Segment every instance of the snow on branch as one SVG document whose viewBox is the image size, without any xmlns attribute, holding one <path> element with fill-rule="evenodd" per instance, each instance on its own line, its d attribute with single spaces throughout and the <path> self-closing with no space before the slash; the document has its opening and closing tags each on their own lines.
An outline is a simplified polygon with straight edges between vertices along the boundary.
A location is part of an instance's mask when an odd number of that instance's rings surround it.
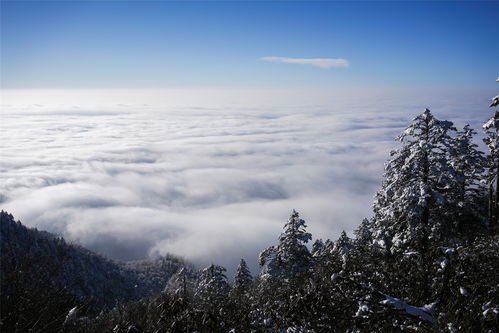
<svg viewBox="0 0 499 333">
<path fill-rule="evenodd" d="M 341 280 L 350 282 L 368 290 L 385 298 L 385 299 L 378 303 L 387 306 L 392 306 L 397 309 L 404 310 L 408 315 L 418 316 L 423 319 L 433 324 L 438 323 L 434 315 L 434 309 L 437 304 L 437 301 L 430 304 L 419 307 L 407 304 L 400 300 L 396 298 L 385 294 L 375 288 L 371 284 L 367 285 L 363 283 L 358 282 L 349 277 L 342 276 L 341 272 L 340 274 L 333 274 L 331 277 L 332 280 Z M 362 301 L 366 301 L 365 299 Z"/>
<path fill-rule="evenodd" d="M 396 298 L 383 294 L 386 299 L 379 303 L 386 305 L 391 305 L 398 309 L 404 310 L 407 313 L 411 315 L 418 316 L 432 323 L 436 323 L 436 319 L 432 315 L 434 307 L 436 303 L 429 304 L 422 307 L 418 307 L 407 304 Z"/>
</svg>

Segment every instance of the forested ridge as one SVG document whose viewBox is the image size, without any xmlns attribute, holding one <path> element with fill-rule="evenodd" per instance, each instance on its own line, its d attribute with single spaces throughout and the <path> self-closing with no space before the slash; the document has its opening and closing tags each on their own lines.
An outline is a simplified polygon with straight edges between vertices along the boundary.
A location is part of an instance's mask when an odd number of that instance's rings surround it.
<svg viewBox="0 0 499 333">
<path fill-rule="evenodd" d="M 293 210 L 275 244 L 261 252 L 259 258 L 260 272 L 251 273 L 244 259 L 240 261 L 232 285 L 228 281 L 225 268 L 215 264 L 198 271 L 180 259 L 170 256 L 152 262 L 123 263 L 107 259 L 53 235 L 24 227 L 5 211 L 0 213 L 1 269 L 1 312 L 0 331 L 5 332 L 338 332 L 495 332 L 499 326 L 499 95 L 492 99 L 493 116 L 483 125 L 488 152 L 481 152 L 474 140 L 476 131 L 468 125 L 458 130 L 451 121 L 437 119 L 427 108 L 399 135 L 400 147 L 390 153 L 381 186 L 374 199 L 372 218 L 363 220 L 350 238 L 344 231 L 337 240 L 313 239 L 299 213 Z"/>
</svg>

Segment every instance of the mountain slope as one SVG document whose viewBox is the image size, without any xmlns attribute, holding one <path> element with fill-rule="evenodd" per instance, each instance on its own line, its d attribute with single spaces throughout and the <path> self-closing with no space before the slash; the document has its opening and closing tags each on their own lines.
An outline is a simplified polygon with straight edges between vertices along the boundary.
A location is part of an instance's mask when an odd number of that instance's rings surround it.
<svg viewBox="0 0 499 333">
<path fill-rule="evenodd" d="M 34 280 L 45 279 L 46 285 L 55 290 L 62 290 L 66 293 L 76 296 L 82 302 L 89 303 L 97 308 L 108 308 L 113 306 L 119 301 L 125 301 L 139 298 L 161 291 L 166 285 L 171 276 L 181 268 L 187 265 L 182 259 L 171 256 L 167 256 L 153 261 L 122 262 L 109 259 L 77 245 L 69 244 L 62 238 L 46 232 L 28 228 L 15 221 L 13 216 L 1 210 L 0 215 L 0 241 L 2 297 L 8 297 L 9 293 L 14 294 L 13 286 L 24 288 L 18 282 L 14 283 L 13 279 L 18 279 L 19 272 L 29 279 L 24 283 L 29 284 L 30 276 Z"/>
</svg>

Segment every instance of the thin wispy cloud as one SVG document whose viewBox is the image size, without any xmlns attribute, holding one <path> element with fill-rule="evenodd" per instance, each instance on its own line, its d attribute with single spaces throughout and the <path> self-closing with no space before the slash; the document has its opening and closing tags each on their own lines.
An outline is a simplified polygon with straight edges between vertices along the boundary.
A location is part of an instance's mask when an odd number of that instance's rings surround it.
<svg viewBox="0 0 499 333">
<path fill-rule="evenodd" d="M 308 65 L 321 68 L 341 68 L 348 67 L 349 63 L 346 59 L 338 58 L 300 58 L 278 57 L 263 57 L 259 59 L 261 60 L 269 62 L 288 63 L 293 64 Z"/>
</svg>

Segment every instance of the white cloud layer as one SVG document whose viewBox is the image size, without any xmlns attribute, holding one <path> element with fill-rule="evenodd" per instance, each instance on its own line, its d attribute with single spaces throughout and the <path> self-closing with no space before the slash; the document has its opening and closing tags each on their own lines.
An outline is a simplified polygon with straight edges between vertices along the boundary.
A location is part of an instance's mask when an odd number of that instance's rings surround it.
<svg viewBox="0 0 499 333">
<path fill-rule="evenodd" d="M 277 62 L 295 64 L 308 65 L 316 67 L 324 68 L 347 67 L 349 66 L 349 62 L 345 59 L 337 58 L 299 58 L 277 57 L 263 57 L 259 59 L 261 60 L 271 62 Z"/>
<path fill-rule="evenodd" d="M 460 127 L 469 121 L 477 130 L 490 113 L 486 105 L 493 92 L 456 92 L 356 93 L 338 92 L 186 91 L 65 91 L 3 91 L 0 130 L 0 208 L 7 210 L 28 225 L 55 232 L 115 258 L 136 259 L 169 252 L 183 256 L 201 265 L 217 262 L 233 269 L 242 256 L 250 262 L 255 273 L 257 253 L 275 242 L 282 227 L 292 209 L 300 211 L 314 237 L 335 239 L 344 228 L 350 233 L 364 217 L 369 216 L 373 196 L 378 188 L 388 151 L 397 145 L 393 139 L 423 107 L 430 107 L 438 118 L 453 120 Z"/>
</svg>

